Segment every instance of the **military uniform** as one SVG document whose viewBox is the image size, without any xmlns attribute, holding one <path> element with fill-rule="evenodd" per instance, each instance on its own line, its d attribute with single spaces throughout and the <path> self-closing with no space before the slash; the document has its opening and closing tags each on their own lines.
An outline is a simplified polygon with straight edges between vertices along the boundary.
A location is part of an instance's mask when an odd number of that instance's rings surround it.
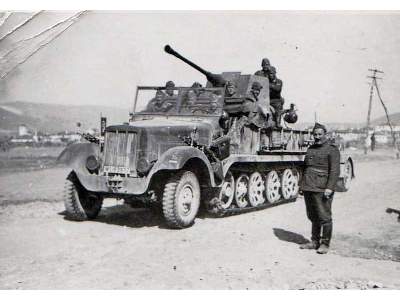
<svg viewBox="0 0 400 300">
<path fill-rule="evenodd" d="M 265 128 L 267 125 L 268 118 L 269 116 L 266 110 L 266 104 L 265 100 L 259 99 L 257 95 L 254 93 L 254 89 L 259 91 L 263 88 L 259 82 L 254 82 L 252 86 L 252 90 L 249 95 L 247 95 L 242 106 L 242 111 L 247 118 L 247 122 L 243 128 L 242 138 L 241 142 L 244 153 L 256 154 L 260 147 L 260 129 Z"/>
<path fill-rule="evenodd" d="M 269 83 L 270 105 L 272 108 L 275 122 L 277 127 L 280 127 L 281 120 L 281 116 L 283 112 L 284 99 L 281 97 L 281 93 L 283 85 L 283 84 L 282 80 L 281 80 L 275 76 L 272 80 L 269 76 Z M 275 74 L 276 74 L 276 70 L 275 67 L 271 66 L 270 69 L 270 73 Z"/>
<path fill-rule="evenodd" d="M 326 140 L 323 144 L 319 145 L 315 144 L 309 147 L 305 159 L 305 167 L 301 184 L 301 189 L 304 195 L 308 219 L 312 222 L 312 234 L 311 239 L 316 245 L 323 244 L 329 247 L 332 233 L 332 217 L 331 208 L 333 197 L 333 193 L 329 198 L 323 194 L 326 189 L 334 190 L 340 174 L 340 153 L 337 147 Z M 322 238 L 321 235 L 321 228 L 322 230 Z"/>
<path fill-rule="evenodd" d="M 263 68 L 262 70 L 256 71 L 254 75 L 260 76 L 269 78 L 268 77 L 270 70 L 270 62 L 268 58 L 263 58 L 262 61 L 261 65 Z M 266 67 L 266 70 L 264 70 L 264 67 Z"/>
<path fill-rule="evenodd" d="M 148 104 L 146 110 L 146 112 L 164 112 L 166 110 L 166 106 L 163 105 L 163 100 L 160 101 L 159 99 L 152 99 Z"/>
<path fill-rule="evenodd" d="M 257 71 L 253 74 L 259 76 L 264 77 L 268 77 L 268 75 L 269 71 L 259 70 Z"/>
</svg>

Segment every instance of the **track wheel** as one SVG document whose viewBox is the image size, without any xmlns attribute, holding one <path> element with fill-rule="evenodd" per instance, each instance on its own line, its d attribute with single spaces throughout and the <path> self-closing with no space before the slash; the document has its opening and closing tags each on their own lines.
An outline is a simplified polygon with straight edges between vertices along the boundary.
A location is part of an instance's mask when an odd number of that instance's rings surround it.
<svg viewBox="0 0 400 300">
<path fill-rule="evenodd" d="M 298 184 L 299 178 L 298 174 L 296 170 L 289 169 L 285 169 L 282 175 L 281 181 L 282 185 L 281 192 L 282 190 L 282 195 L 285 200 L 290 200 L 288 199 L 296 198 L 298 194 L 299 186 Z"/>
<path fill-rule="evenodd" d="M 249 182 L 249 178 L 246 174 L 241 174 L 236 181 L 235 190 L 235 201 L 236 205 L 240 208 L 245 208 L 248 204 L 247 198 Z"/>
<path fill-rule="evenodd" d="M 200 201 L 200 186 L 196 175 L 190 171 L 180 171 L 169 179 L 166 184 L 164 189 L 162 203 L 163 213 L 167 223 L 171 228 L 184 228 L 192 225 L 199 209 Z"/>
<path fill-rule="evenodd" d="M 251 206 L 255 207 L 264 203 L 265 201 L 264 195 L 265 187 L 265 183 L 262 175 L 258 172 L 255 172 L 251 174 L 249 181 L 248 194 L 248 198 Z"/>
<path fill-rule="evenodd" d="M 281 185 L 279 176 L 277 172 L 273 170 L 268 173 L 266 179 L 266 192 L 267 200 L 271 203 L 278 201 L 281 197 L 279 190 Z"/>
<path fill-rule="evenodd" d="M 235 185 L 234 178 L 232 174 L 228 173 L 222 185 L 219 195 L 219 201 L 221 208 L 226 209 L 230 207 L 233 201 Z"/>
<path fill-rule="evenodd" d="M 103 197 L 95 194 L 88 193 L 80 183 L 75 174 L 76 173 L 70 173 L 66 180 L 64 190 L 64 202 L 66 213 L 67 218 L 73 220 L 78 221 L 82 221 L 96 218 L 98 215 L 101 209 L 103 201 Z"/>
</svg>

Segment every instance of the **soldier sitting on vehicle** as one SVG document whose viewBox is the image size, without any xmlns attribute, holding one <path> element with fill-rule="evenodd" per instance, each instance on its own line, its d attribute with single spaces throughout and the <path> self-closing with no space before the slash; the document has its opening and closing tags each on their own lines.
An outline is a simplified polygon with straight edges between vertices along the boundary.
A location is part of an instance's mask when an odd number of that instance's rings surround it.
<svg viewBox="0 0 400 300">
<path fill-rule="evenodd" d="M 281 121 L 283 110 L 284 98 L 281 97 L 282 85 L 283 85 L 282 80 L 276 77 L 276 71 L 275 67 L 271 66 L 270 65 L 268 77 L 269 78 L 270 98 L 270 102 L 271 110 L 273 114 L 273 118 L 276 125 L 275 126 L 279 128 L 281 127 Z"/>
<path fill-rule="evenodd" d="M 253 82 L 250 93 L 246 97 L 244 102 L 242 105 L 242 111 L 248 118 L 248 122 L 259 128 L 263 128 L 266 127 L 266 122 L 269 117 L 269 113 L 267 109 L 266 101 L 258 97 L 263 87 L 260 83 L 256 81 L 257 82 Z"/>
<path fill-rule="evenodd" d="M 165 92 L 166 96 L 170 97 L 174 97 L 175 96 L 174 92 L 175 84 L 173 81 L 169 81 L 167 82 L 166 83 L 165 87 Z"/>
<path fill-rule="evenodd" d="M 157 90 L 155 97 L 155 98 L 152 99 L 148 104 L 145 111 L 148 112 L 165 112 L 172 108 L 173 105 L 170 103 L 166 103 L 165 100 L 165 93 L 160 90 Z"/>
<path fill-rule="evenodd" d="M 246 97 L 242 106 L 242 111 L 247 120 L 244 127 L 244 131 L 241 137 L 242 141 L 242 145 L 244 148 L 245 153 L 256 154 L 260 147 L 259 142 L 259 133 L 261 129 L 268 127 L 269 113 L 267 109 L 266 101 L 259 97 L 262 88 L 262 85 L 258 82 L 253 82 L 250 93 Z"/>
<path fill-rule="evenodd" d="M 232 118 L 239 117 L 243 115 L 243 97 L 240 97 L 242 96 L 238 94 L 236 84 L 232 81 L 227 81 L 226 87 L 225 88 L 225 92 L 224 109 L 229 115 Z"/>
<path fill-rule="evenodd" d="M 237 88 L 234 82 L 230 81 L 228 81 L 226 85 L 225 93 L 225 97 L 227 97 L 229 98 L 237 96 Z"/>
<path fill-rule="evenodd" d="M 271 68 L 270 62 L 268 58 L 263 58 L 262 61 L 261 65 L 262 69 L 258 71 L 256 71 L 254 75 L 256 75 L 264 77 L 268 77 L 268 75 L 270 71 L 270 66 Z"/>
<path fill-rule="evenodd" d="M 193 87 L 187 93 L 186 98 L 186 102 L 185 100 L 184 106 L 191 106 L 195 104 L 197 99 L 201 95 L 202 91 L 202 85 L 198 82 L 194 82 L 191 87 Z"/>
</svg>

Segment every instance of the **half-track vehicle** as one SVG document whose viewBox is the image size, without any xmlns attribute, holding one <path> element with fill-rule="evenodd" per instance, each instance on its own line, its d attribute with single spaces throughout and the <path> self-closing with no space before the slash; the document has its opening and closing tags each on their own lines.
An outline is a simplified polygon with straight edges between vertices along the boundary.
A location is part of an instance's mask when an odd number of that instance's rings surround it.
<svg viewBox="0 0 400 300">
<path fill-rule="evenodd" d="M 154 86 L 137 86 L 133 110 L 127 123 L 117 125 L 105 126 L 103 121 L 103 136 L 87 138 L 87 142 L 74 144 L 65 149 L 59 158 L 70 166 L 72 170 L 66 181 L 64 200 L 67 214 L 70 219 L 79 220 L 93 219 L 99 214 L 104 198 L 119 198 L 132 205 L 140 203 L 161 210 L 168 226 L 174 228 L 185 228 L 193 224 L 201 206 L 219 216 L 263 208 L 296 200 L 299 194 L 299 185 L 302 175 L 304 157 L 308 146 L 313 142 L 310 130 L 296 130 L 286 127 L 277 127 L 272 123 L 264 128 L 251 127 L 242 109 L 242 105 L 256 80 L 263 87 L 258 98 L 269 104 L 269 83 L 267 78 L 233 72 L 214 74 L 204 70 L 166 45 L 165 51 L 181 60 L 205 75 L 208 83 L 203 87 L 175 87 L 169 95 L 165 94 L 166 87 Z M 337 191 L 346 191 L 354 174 L 352 158 L 342 156 L 340 178 Z M 233 82 L 236 88 L 235 95 L 226 95 L 226 82 Z M 292 108 L 285 112 L 290 115 L 286 120 L 293 123 L 298 119 Z"/>
</svg>

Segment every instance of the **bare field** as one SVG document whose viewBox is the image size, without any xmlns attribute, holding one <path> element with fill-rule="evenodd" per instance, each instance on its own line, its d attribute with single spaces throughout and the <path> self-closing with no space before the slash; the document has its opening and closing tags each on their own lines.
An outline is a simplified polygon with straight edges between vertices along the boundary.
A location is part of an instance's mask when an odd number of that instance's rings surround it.
<svg viewBox="0 0 400 300">
<path fill-rule="evenodd" d="M 183 230 L 172 230 L 165 228 L 162 218 L 144 209 L 132 209 L 109 199 L 97 220 L 88 222 L 73 222 L 64 219 L 61 197 L 64 179 L 68 172 L 67 168 L 56 168 L 19 172 L 2 172 L 0 176 L 0 288 L 5 289 L 276 289 L 333 289 L 400 288 L 400 224 L 396 220 L 396 216 L 384 213 L 387 207 L 400 208 L 398 192 L 400 184 L 400 161 L 389 158 L 374 160 L 372 154 L 369 159 L 356 159 L 356 178 L 349 192 L 336 194 L 333 205 L 334 223 L 334 235 L 329 255 L 318 255 L 314 251 L 300 250 L 298 244 L 304 242 L 309 236 L 310 224 L 306 218 L 304 202 L 301 197 L 295 202 L 255 212 L 222 218 L 214 218 L 204 215 L 197 219 L 193 227 Z"/>
<path fill-rule="evenodd" d="M 0 175 L 6 173 L 15 172 L 19 172 L 27 170 L 39 170 L 49 168 L 57 165 L 56 159 L 65 147 L 61 146 L 47 147 L 37 147 L 21 146 L 13 148 L 6 152 L 0 152 Z"/>
</svg>

